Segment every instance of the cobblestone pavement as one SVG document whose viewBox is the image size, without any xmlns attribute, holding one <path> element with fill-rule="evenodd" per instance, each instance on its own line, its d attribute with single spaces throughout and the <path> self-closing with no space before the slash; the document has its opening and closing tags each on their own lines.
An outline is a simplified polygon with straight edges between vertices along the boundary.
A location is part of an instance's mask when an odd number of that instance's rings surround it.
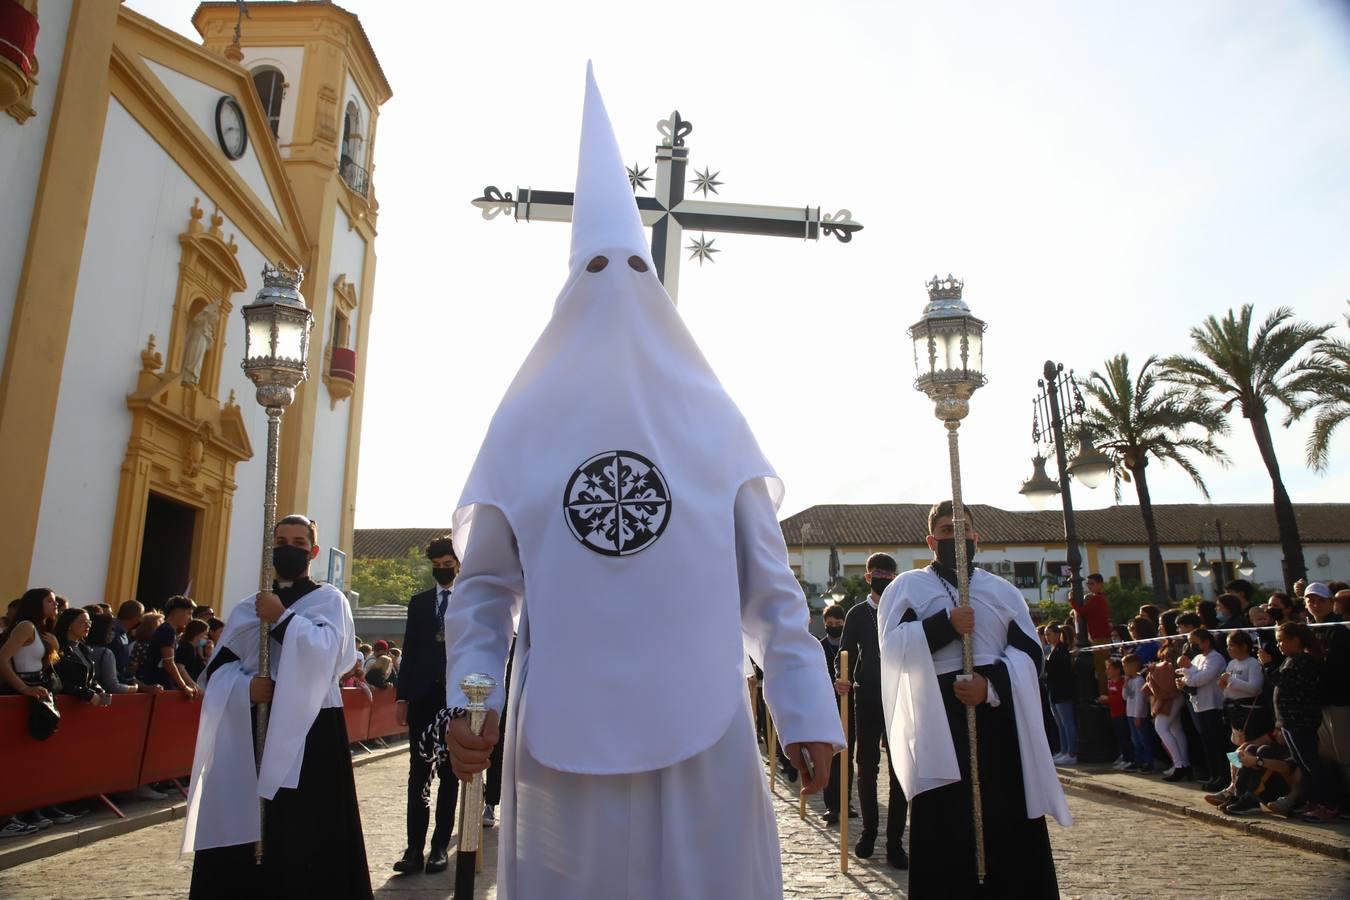
<svg viewBox="0 0 1350 900">
<path fill-rule="evenodd" d="M 1283 900 L 1350 896 L 1350 867 L 1346 863 L 1191 819 L 1071 789 L 1068 800 L 1077 822 L 1071 830 L 1050 826 L 1063 896 L 1088 898 L 1205 896 L 1208 900 L 1279 895 Z M 177 852 L 182 832 L 181 818 L 0 871 L 0 898 L 140 898 L 185 896 L 192 859 Z M 866 861 L 851 858 L 848 876 L 838 872 L 838 831 L 822 825 L 820 798 L 809 800 L 807 820 L 800 820 L 794 787 L 781 782 L 774 797 L 783 849 L 785 897 L 826 899 L 904 896 L 905 873 L 889 869 L 883 858 Z M 379 897 L 413 900 L 450 897 L 454 869 L 438 876 L 394 876 L 389 866 L 402 854 L 406 759 L 402 754 L 359 768 L 356 773 L 373 884 Z M 487 836 L 488 860 L 479 881 L 481 898 L 494 898 L 495 830 Z"/>
</svg>

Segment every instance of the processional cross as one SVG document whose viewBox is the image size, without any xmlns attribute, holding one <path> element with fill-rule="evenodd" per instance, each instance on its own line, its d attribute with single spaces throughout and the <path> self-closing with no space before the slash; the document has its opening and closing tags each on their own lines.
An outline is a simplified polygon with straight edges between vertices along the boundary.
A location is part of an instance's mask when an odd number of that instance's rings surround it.
<svg viewBox="0 0 1350 900">
<path fill-rule="evenodd" d="M 673 301 L 677 300 L 682 235 L 685 228 L 703 233 L 685 248 L 700 264 L 713 261 L 712 254 L 722 252 L 706 234 L 752 234 L 818 240 L 822 234 L 846 243 L 864 226 L 854 220 L 848 208 L 822 216 L 820 206 L 791 207 L 739 204 L 709 199 L 722 184 L 709 166 L 686 182 L 689 149 L 684 141 L 694 127 L 676 111 L 656 125 L 663 141 L 656 148 L 655 196 L 637 196 L 636 201 L 644 225 L 652 229 L 652 257 L 659 277 Z M 571 222 L 574 193 L 518 187 L 515 196 L 490 184 L 473 203 L 488 221 L 508 214 L 516 221 Z M 647 189 L 648 169 L 635 166 L 627 170 L 634 192 Z M 705 196 L 701 201 L 685 195 L 686 183 Z"/>
</svg>

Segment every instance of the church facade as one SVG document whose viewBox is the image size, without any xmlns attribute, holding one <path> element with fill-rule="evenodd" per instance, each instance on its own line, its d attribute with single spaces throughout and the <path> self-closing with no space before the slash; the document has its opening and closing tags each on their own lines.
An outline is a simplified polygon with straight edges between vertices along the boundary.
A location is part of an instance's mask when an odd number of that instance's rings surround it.
<svg viewBox="0 0 1350 900">
<path fill-rule="evenodd" d="M 10 53 L 0 63 L 0 169 L 7 209 L 0 230 L 0 497 L 7 539 L 0 543 L 0 589 L 9 598 L 34 585 L 49 585 L 78 605 L 139 599 L 159 606 L 168 595 L 185 592 L 220 611 L 258 587 L 267 420 L 240 365 L 245 344 L 241 307 L 254 299 L 267 263 L 304 268 L 302 291 L 314 316 L 308 359 L 309 378 L 283 419 L 277 513 L 303 512 L 318 522 L 322 553 L 313 576 L 340 580 L 352 543 L 365 363 L 373 298 L 377 204 L 370 175 L 379 109 L 392 93 L 357 17 L 330 3 L 255 3 L 242 21 L 236 2 L 201 3 L 192 18 L 202 42 L 192 42 L 119 4 L 65 0 L 0 0 Z"/>
</svg>

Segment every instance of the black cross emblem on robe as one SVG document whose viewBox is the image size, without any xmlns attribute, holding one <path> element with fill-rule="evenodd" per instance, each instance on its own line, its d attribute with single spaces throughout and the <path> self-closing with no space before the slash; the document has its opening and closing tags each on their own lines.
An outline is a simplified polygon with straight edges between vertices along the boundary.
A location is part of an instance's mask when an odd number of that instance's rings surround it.
<svg viewBox="0 0 1350 900">
<path fill-rule="evenodd" d="M 643 224 L 652 229 L 652 256 L 659 277 L 673 301 L 677 301 L 682 234 L 684 230 L 704 232 L 704 237 L 687 247 L 701 263 L 719 250 L 712 247 L 705 233 L 765 235 L 817 241 L 822 234 L 846 243 L 862 228 L 847 209 L 822 216 L 820 206 L 787 207 L 730 203 L 710 198 L 721 184 L 708 168 L 690 183 L 686 181 L 689 149 L 684 141 L 694 127 L 676 111 L 657 125 L 663 139 L 656 149 L 655 196 L 636 197 Z M 518 187 L 514 196 L 490 185 L 473 203 L 488 221 L 508 213 L 515 221 L 571 222 L 574 193 Z M 635 191 L 646 188 L 648 170 L 635 167 L 628 172 Z M 694 199 L 685 195 L 686 184 L 694 184 L 694 192 L 702 191 L 705 199 Z"/>
</svg>

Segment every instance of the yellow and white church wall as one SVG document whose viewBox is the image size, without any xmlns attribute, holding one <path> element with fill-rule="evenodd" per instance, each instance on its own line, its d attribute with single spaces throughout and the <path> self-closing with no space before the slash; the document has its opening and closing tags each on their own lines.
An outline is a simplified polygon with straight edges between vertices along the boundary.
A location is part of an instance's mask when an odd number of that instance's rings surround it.
<svg viewBox="0 0 1350 900">
<path fill-rule="evenodd" d="M 307 172 L 294 184 L 283 160 L 301 115 L 323 115 L 297 89 L 307 70 L 305 48 L 261 47 L 244 70 L 124 8 L 80 27 L 103 38 L 107 73 L 89 63 L 81 83 L 106 83 L 99 124 L 85 123 L 85 131 L 98 134 L 97 151 L 84 153 L 88 214 L 82 246 L 66 256 L 77 261 L 68 325 L 54 320 L 46 331 L 65 339 L 44 464 L 27 467 L 45 472 L 31 522 L 31 560 L 12 549 L 0 567 L 10 585 L 50 584 L 79 604 L 105 599 L 114 605 L 135 595 L 143 545 L 162 532 L 167 556 L 187 554 L 191 560 L 172 587 L 223 610 L 256 589 L 266 423 L 240 367 L 245 329 L 239 309 L 258 293 L 263 263 L 279 261 L 310 270 L 302 290 L 316 315 L 310 348 L 310 380 L 289 412 L 283 441 L 295 444 L 280 513 L 304 511 L 320 522 L 320 544 L 350 550 L 363 373 L 354 361 L 364 355 L 373 281 L 374 202 Z M 0 156 L 31 211 L 42 177 L 58 170 L 35 118 L 25 129 L 0 129 Z M 53 0 L 43 3 L 39 52 L 46 75 L 34 98 L 39 118 L 57 95 L 66 4 Z M 248 70 L 266 62 L 289 82 L 275 142 Z M 248 148 L 232 161 L 217 143 L 216 106 L 225 95 L 237 98 L 249 131 Z M 22 225 L 29 213 L 10 218 L 0 237 L 0 262 L 33 253 L 38 238 Z M 199 379 L 183 378 L 191 334 L 218 309 L 214 337 L 201 359 Z M 174 533 L 173 515 L 153 528 L 148 505 L 165 503 L 192 522 L 190 545 Z M 6 280 L 0 296 L 0 326 L 9 328 L 18 291 Z M 334 346 L 352 351 L 338 361 L 351 371 L 330 373 Z M 315 577 L 327 576 L 326 553 L 314 566 Z M 0 278 L 18 281 L 12 266 L 0 265 Z M 349 73 L 344 87 L 361 95 Z M 380 76 L 381 103 L 389 93 Z M 35 492 L 13 491 L 21 501 Z"/>
</svg>

